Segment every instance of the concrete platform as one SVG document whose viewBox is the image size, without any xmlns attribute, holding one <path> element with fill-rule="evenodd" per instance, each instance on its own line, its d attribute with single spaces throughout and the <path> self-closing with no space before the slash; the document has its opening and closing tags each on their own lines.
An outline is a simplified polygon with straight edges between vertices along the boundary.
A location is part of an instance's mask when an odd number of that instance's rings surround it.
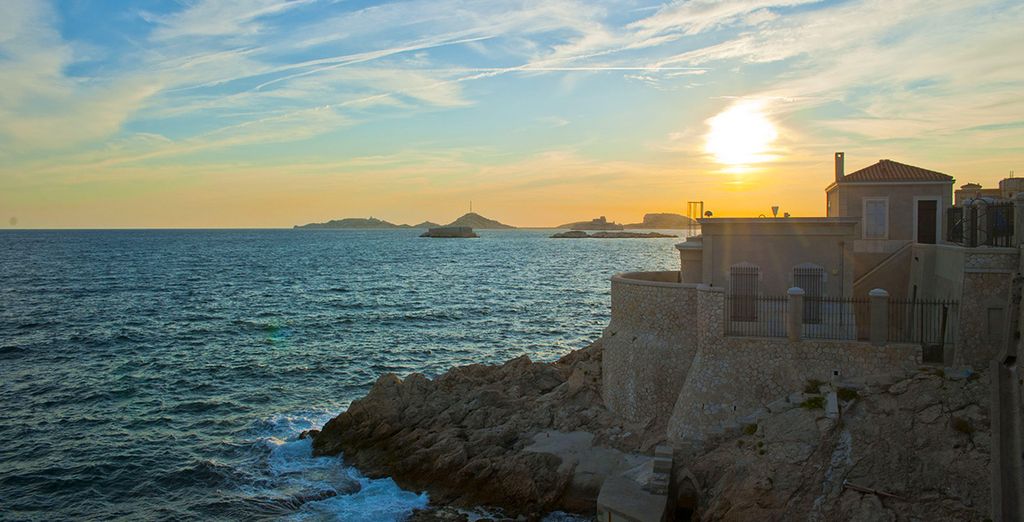
<svg viewBox="0 0 1024 522">
<path fill-rule="evenodd" d="M 597 520 L 604 522 L 663 522 L 668 505 L 668 497 L 664 495 L 656 495 L 645 490 L 641 485 L 627 476 L 619 475 L 608 478 L 603 485 L 598 498 L 597 509 Z"/>
</svg>

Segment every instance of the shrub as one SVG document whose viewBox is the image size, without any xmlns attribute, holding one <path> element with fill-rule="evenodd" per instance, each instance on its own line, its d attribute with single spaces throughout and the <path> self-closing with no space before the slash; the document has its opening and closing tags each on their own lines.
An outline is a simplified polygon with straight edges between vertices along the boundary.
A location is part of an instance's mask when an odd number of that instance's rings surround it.
<svg viewBox="0 0 1024 522">
<path fill-rule="evenodd" d="M 811 394 L 816 394 L 820 393 L 820 387 L 826 383 L 816 379 L 807 379 L 803 392 Z"/>
<path fill-rule="evenodd" d="M 837 398 L 844 402 L 848 402 L 858 398 L 859 394 L 856 389 L 841 387 L 837 391 Z"/>
<path fill-rule="evenodd" d="M 818 396 L 809 398 L 801 403 L 800 407 L 810 410 L 813 409 L 824 409 L 825 403 L 824 397 Z"/>
<path fill-rule="evenodd" d="M 755 423 L 751 423 L 753 424 L 748 424 L 743 427 L 743 433 L 746 435 L 752 435 L 756 433 L 758 428 L 757 424 Z"/>
</svg>

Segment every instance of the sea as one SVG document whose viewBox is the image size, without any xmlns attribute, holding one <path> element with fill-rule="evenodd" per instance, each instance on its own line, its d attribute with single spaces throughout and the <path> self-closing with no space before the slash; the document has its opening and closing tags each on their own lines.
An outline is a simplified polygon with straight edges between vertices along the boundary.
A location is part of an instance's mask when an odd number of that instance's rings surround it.
<svg viewBox="0 0 1024 522">
<path fill-rule="evenodd" d="M 537 361 L 551 361 L 598 338 L 609 320 L 610 276 L 619 271 L 677 269 L 676 239 L 550 239 L 551 230 L 483 230 L 479 239 L 420 239 L 421 230 L 261 230 L 0 230 L 0 520 L 310 520 L 377 521 L 401 520 L 430 501 L 426 492 L 401 490 L 391 479 L 368 479 L 338 457 L 313 458 L 309 441 L 297 438 L 303 430 L 318 428 L 363 395 L 383 373 L 438 375 L 457 364 L 498 363 L 524 354 Z M 355 480 L 362 486 L 357 494 L 336 494 Z"/>
</svg>

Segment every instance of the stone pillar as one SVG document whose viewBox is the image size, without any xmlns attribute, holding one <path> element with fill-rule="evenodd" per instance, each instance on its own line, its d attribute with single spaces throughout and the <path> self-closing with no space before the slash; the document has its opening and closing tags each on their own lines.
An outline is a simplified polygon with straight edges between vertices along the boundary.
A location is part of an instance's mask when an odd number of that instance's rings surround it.
<svg viewBox="0 0 1024 522">
<path fill-rule="evenodd" d="M 889 319 L 888 303 L 889 293 L 883 289 L 876 288 L 869 292 L 870 300 L 870 332 L 869 336 L 871 343 L 877 346 L 881 346 L 885 345 L 888 339 Z"/>
<path fill-rule="evenodd" d="M 1013 246 L 1024 246 L 1024 192 L 1018 192 L 1014 198 L 1014 231 Z"/>
<path fill-rule="evenodd" d="M 803 315 L 803 297 L 805 293 L 803 289 L 797 287 L 793 287 L 787 290 L 788 298 L 786 317 L 787 323 L 787 336 L 790 341 L 799 341 L 802 337 Z"/>
</svg>

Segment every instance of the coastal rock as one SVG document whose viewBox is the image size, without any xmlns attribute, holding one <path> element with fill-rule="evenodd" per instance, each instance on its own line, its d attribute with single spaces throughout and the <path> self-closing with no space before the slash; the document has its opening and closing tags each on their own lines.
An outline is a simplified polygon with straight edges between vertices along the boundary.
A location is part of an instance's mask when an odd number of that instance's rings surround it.
<svg viewBox="0 0 1024 522">
<path fill-rule="evenodd" d="M 594 455 L 607 451 L 613 460 L 640 447 L 645 442 L 624 427 L 602 405 L 599 391 L 601 347 L 599 342 L 552 363 L 536 363 L 523 356 L 498 366 L 472 365 L 455 368 L 433 380 L 416 373 L 402 379 L 392 373 L 379 378 L 367 396 L 354 402 L 346 412 L 328 422 L 313 443 L 315 455 L 344 454 L 345 460 L 371 477 L 390 476 L 403 488 L 428 491 L 434 504 L 467 506 L 484 505 L 502 507 L 511 515 L 535 515 L 558 509 L 592 509 L 603 473 L 618 472 L 618 468 L 593 465 Z"/>
<path fill-rule="evenodd" d="M 479 236 L 470 227 L 456 226 L 447 226 L 443 227 L 432 228 L 420 235 L 420 237 L 441 238 L 478 238 Z"/>
<path fill-rule="evenodd" d="M 308 438 L 315 439 L 318 434 L 319 436 L 320 430 L 314 429 L 306 430 L 301 432 L 298 438 L 301 440 Z"/>
</svg>

